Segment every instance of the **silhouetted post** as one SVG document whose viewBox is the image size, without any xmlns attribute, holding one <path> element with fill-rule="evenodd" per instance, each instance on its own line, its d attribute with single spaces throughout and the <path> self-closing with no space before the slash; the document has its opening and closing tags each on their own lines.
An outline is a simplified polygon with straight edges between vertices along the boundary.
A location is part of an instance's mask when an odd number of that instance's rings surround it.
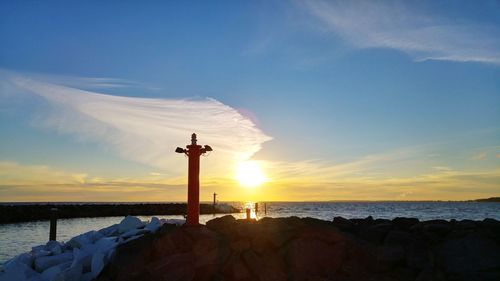
<svg viewBox="0 0 500 281">
<path fill-rule="evenodd" d="M 49 237 L 49 241 L 54 241 L 56 240 L 57 226 L 57 215 L 58 209 L 56 208 L 51 208 L 50 211 L 50 228 Z"/>
<path fill-rule="evenodd" d="M 175 151 L 178 153 L 185 153 L 188 157 L 188 188 L 187 225 L 199 225 L 199 182 L 200 160 L 200 155 L 213 150 L 210 146 L 206 145 L 203 147 L 197 144 L 196 134 L 194 132 L 191 137 L 191 144 L 186 146 L 187 150 L 179 147 Z"/>
<path fill-rule="evenodd" d="M 259 206 L 258 203 L 255 203 L 255 212 L 257 215 L 259 208 L 258 210 Z"/>
<path fill-rule="evenodd" d="M 249 220 L 251 219 L 251 210 L 252 209 L 248 208 L 246 210 L 246 219 Z"/>
<path fill-rule="evenodd" d="M 264 203 L 264 212 L 266 216 L 267 214 L 267 203 Z"/>
<path fill-rule="evenodd" d="M 217 195 L 214 191 L 213 196 L 213 210 L 212 208 L 213 212 L 214 217 L 216 213 L 216 202 L 217 204 L 216 197 Z"/>
</svg>

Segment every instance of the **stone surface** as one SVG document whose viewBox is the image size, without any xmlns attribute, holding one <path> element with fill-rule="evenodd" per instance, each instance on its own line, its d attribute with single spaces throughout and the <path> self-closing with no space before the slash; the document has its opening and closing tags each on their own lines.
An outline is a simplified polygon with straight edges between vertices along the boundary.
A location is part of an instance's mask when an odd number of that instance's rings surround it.
<svg viewBox="0 0 500 281">
<path fill-rule="evenodd" d="M 419 281 L 428 280 L 500 280 L 500 222 L 488 219 L 479 222 L 466 220 L 458 221 L 435 220 L 422 222 L 409 218 L 397 218 L 393 220 L 367 218 L 350 220 L 337 217 L 330 222 L 309 218 L 265 218 L 258 221 L 236 220 L 231 215 L 208 221 L 207 226 L 192 227 L 169 223 L 165 220 L 153 219 L 147 225 L 133 218 L 124 219 L 123 223 L 102 230 L 88 232 L 71 239 L 68 243 L 50 242 L 45 245 L 34 247 L 31 253 L 21 255 L 4 264 L 0 273 L 0 280 L 99 280 L 103 281 L 124 280 L 323 280 L 415 280 Z"/>
<path fill-rule="evenodd" d="M 350 220 L 338 217 L 329 222 L 310 218 L 264 218 L 258 221 L 235 220 L 231 215 L 208 221 L 207 225 L 194 227 L 164 224 L 154 233 L 148 233 L 130 242 L 98 239 L 93 245 L 105 248 L 108 243 L 118 243 L 114 256 L 97 277 L 99 281 L 138 280 L 302 280 L 339 280 L 344 281 L 379 280 L 383 281 L 410 280 L 462 281 L 471 280 L 500 280 L 500 239 L 498 230 L 499 224 L 496 220 L 472 221 L 421 221 L 409 218 L 397 218 L 393 220 L 367 218 Z M 81 279 L 90 280 L 88 273 L 84 268 Z M 94 273 L 94 257 L 90 271 Z M 154 220 L 145 227 L 158 223 Z M 99 261 L 104 260 L 105 256 L 99 256 Z"/>
</svg>

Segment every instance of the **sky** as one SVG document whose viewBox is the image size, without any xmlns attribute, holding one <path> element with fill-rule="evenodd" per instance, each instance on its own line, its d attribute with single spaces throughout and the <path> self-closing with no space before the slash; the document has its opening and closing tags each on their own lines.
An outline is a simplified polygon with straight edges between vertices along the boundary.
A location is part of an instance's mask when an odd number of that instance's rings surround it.
<svg viewBox="0 0 500 281">
<path fill-rule="evenodd" d="M 209 144 L 214 150 L 201 159 L 201 201 L 211 201 L 213 191 L 224 201 L 429 200 L 463 200 L 500 196 L 500 1 L 147 1 L 50 1 L 1 1 L 0 9 L 0 201 L 186 201 L 187 158 L 174 152 L 176 147 L 188 145 L 192 132 L 198 133 L 199 144 Z M 265 176 L 265 182 L 255 187 L 245 187 L 237 180 L 238 168 L 246 160 L 257 164 Z"/>
</svg>

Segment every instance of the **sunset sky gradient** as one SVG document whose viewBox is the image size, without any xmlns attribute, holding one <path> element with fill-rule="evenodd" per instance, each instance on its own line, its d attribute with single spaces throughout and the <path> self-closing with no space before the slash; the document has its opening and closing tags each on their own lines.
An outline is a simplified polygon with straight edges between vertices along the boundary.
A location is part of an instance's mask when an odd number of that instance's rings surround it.
<svg viewBox="0 0 500 281">
<path fill-rule="evenodd" d="M 212 192 L 218 192 L 220 201 L 461 200 L 500 196 L 500 1 L 192 1 L 188 2 L 82 1 L 2 1 L 0 10 L 0 201 L 186 201 L 187 159 L 173 150 L 188 143 L 192 132 L 198 133 L 199 144 L 210 144 L 215 150 L 201 160 L 201 201 L 210 201 Z M 254 160 L 265 175 L 264 183 L 249 189 L 237 181 L 238 166 L 245 160 Z"/>
</svg>

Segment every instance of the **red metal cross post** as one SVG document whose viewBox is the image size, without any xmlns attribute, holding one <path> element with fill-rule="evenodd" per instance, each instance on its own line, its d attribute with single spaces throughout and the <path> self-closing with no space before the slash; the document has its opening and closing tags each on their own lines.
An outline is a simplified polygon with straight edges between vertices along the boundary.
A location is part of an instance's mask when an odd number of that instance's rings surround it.
<svg viewBox="0 0 500 281">
<path fill-rule="evenodd" d="M 199 225 L 199 182 L 200 160 L 200 155 L 213 150 L 208 144 L 203 146 L 197 144 L 197 138 L 194 132 L 191 137 L 191 144 L 186 146 L 187 150 L 180 147 L 176 148 L 175 152 L 180 153 L 185 153 L 188 157 L 188 196 L 187 225 L 193 226 L 194 225 Z"/>
</svg>

